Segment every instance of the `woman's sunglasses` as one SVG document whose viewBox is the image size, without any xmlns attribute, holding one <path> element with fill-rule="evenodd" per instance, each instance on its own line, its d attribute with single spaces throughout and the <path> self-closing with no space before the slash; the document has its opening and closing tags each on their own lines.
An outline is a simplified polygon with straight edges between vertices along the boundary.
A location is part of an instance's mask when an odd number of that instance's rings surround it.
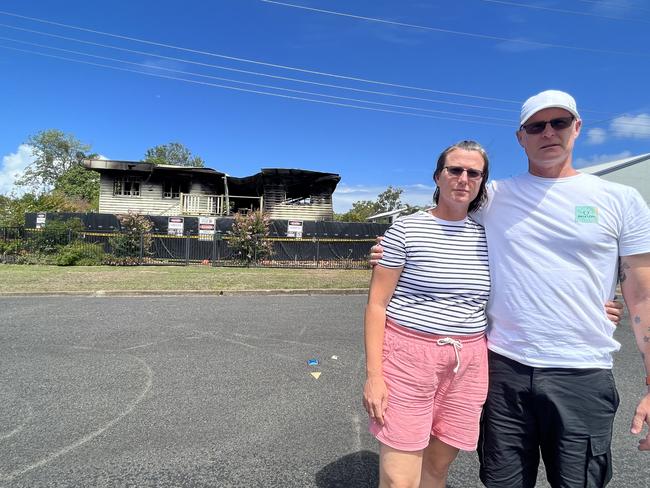
<svg viewBox="0 0 650 488">
<path fill-rule="evenodd" d="M 545 129 L 547 124 L 550 124 L 554 130 L 562 130 L 566 129 L 570 127 L 575 118 L 573 115 L 569 117 L 561 117 L 552 119 L 548 121 L 540 121 L 527 124 L 521 126 L 519 130 L 523 129 L 528 134 L 538 134 L 542 133 Z"/>
<path fill-rule="evenodd" d="M 458 166 L 445 166 L 443 169 L 447 170 L 448 174 L 455 178 L 461 177 L 464 172 L 468 172 L 467 173 L 468 178 L 474 180 L 482 178 L 483 172 L 477 169 L 465 168 Z"/>
</svg>

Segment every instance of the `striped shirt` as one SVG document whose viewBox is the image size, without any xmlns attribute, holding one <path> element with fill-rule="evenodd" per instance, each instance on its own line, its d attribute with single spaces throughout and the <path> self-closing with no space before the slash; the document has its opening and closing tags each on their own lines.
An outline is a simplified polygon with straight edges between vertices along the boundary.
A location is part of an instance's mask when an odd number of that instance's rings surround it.
<svg viewBox="0 0 650 488">
<path fill-rule="evenodd" d="M 487 245 L 484 228 L 469 217 L 462 221 L 452 222 L 439 219 L 426 212 L 420 211 L 412 215 L 397 220 L 387 231 L 382 242 L 383 256 L 378 265 L 389 268 L 403 267 L 399 280 L 386 312 L 386 316 L 400 325 L 424 332 L 441 335 L 469 335 L 483 332 L 487 324 L 485 310 L 490 290 L 490 282 Z"/>
</svg>

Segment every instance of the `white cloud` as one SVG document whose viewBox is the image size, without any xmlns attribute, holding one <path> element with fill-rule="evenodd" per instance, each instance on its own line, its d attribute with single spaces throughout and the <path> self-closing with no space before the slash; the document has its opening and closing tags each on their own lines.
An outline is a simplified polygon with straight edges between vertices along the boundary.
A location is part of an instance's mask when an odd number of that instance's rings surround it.
<svg viewBox="0 0 650 488">
<path fill-rule="evenodd" d="M 605 142 L 607 138 L 607 133 L 605 129 L 599 128 L 594 128 L 587 131 L 587 144 L 597 145 L 601 144 Z"/>
<path fill-rule="evenodd" d="M 12 192 L 23 193 L 13 186 L 15 181 L 26 168 L 34 161 L 31 146 L 23 144 L 18 147 L 17 152 L 7 155 L 2 158 L 2 166 L 0 166 L 0 194 L 8 194 Z"/>
<path fill-rule="evenodd" d="M 376 200 L 377 196 L 386 190 L 387 186 L 362 186 L 364 185 L 349 186 L 345 184 L 340 184 L 333 195 L 333 204 L 335 213 L 343 213 L 351 209 L 353 203 L 362 200 Z M 432 196 L 435 188 L 433 185 L 413 184 L 411 185 L 398 185 L 397 187 L 404 190 L 401 196 L 401 201 L 408 204 L 422 206 L 432 204 Z"/>
<path fill-rule="evenodd" d="M 650 115 L 645 113 L 634 116 L 622 116 L 618 117 L 611 122 L 610 128 L 616 137 L 623 138 L 646 139 L 650 139 Z"/>
<path fill-rule="evenodd" d="M 632 156 L 632 152 L 627 150 L 619 153 L 611 154 L 601 154 L 593 155 L 587 158 L 579 158 L 573 162 L 576 168 L 580 168 L 594 165 L 602 163 L 614 161 L 627 158 Z"/>
</svg>

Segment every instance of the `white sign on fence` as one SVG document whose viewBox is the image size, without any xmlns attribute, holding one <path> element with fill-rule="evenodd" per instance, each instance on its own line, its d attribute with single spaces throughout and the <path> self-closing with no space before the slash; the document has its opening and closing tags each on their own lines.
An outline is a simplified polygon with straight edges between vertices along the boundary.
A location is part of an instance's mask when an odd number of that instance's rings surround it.
<svg viewBox="0 0 650 488">
<path fill-rule="evenodd" d="M 302 238 L 303 230 L 303 220 L 288 220 L 287 237 Z"/>
<path fill-rule="evenodd" d="M 200 240 L 212 240 L 216 229 L 216 217 L 199 217 L 198 226 L 198 232 Z"/>
<path fill-rule="evenodd" d="M 45 225 L 46 221 L 46 213 L 44 212 L 40 212 L 42 213 L 37 213 L 36 218 L 36 229 L 40 229 L 41 228 Z"/>
<path fill-rule="evenodd" d="M 182 236 L 184 232 L 184 217 L 168 217 L 168 235 Z"/>
</svg>

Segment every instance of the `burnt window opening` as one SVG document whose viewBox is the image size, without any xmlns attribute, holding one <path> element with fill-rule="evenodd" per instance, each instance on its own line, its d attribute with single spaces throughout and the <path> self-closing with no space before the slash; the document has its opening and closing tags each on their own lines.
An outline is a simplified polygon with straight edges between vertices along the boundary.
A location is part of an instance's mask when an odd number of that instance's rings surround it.
<svg viewBox="0 0 650 488">
<path fill-rule="evenodd" d="M 126 176 L 122 177 L 115 177 L 113 184 L 113 196 L 140 196 L 141 178 L 132 176 Z"/>
<path fill-rule="evenodd" d="M 162 186 L 163 190 L 162 191 L 162 197 L 165 199 L 179 199 L 181 193 L 187 193 L 185 187 L 182 183 L 169 181 L 165 181 Z"/>
</svg>

